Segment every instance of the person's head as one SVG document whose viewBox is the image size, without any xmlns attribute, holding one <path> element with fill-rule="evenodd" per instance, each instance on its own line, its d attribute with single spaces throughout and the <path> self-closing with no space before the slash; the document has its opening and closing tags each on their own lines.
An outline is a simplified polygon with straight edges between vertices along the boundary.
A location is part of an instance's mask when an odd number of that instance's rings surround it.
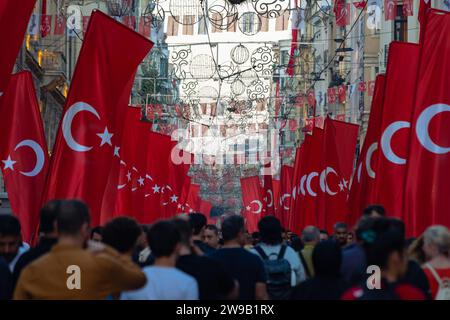
<svg viewBox="0 0 450 320">
<path fill-rule="evenodd" d="M 342 256 L 341 249 L 339 245 L 336 241 L 329 240 L 325 240 L 318 243 L 314 248 L 312 255 L 312 260 L 316 276 L 329 276 L 338 277 L 340 273 L 341 264 L 342 260 Z"/>
<path fill-rule="evenodd" d="M 281 224 L 279 219 L 273 216 L 265 216 L 259 221 L 258 226 L 259 231 L 261 236 L 261 242 L 271 245 L 279 244 L 283 241 L 282 236 L 282 229 Z"/>
<path fill-rule="evenodd" d="M 101 226 L 97 226 L 91 229 L 91 231 L 90 240 L 98 242 L 102 242 L 103 238 L 103 227 Z"/>
<path fill-rule="evenodd" d="M 342 222 L 339 222 L 335 224 L 333 228 L 334 232 L 334 237 L 337 242 L 342 246 L 344 246 L 347 244 L 348 228 L 347 224 Z"/>
<path fill-rule="evenodd" d="M 75 239 L 83 245 L 87 242 L 90 236 L 90 215 L 88 207 L 82 202 L 77 200 L 64 200 L 61 204 L 59 210 L 57 214 L 57 227 L 59 238 L 70 238 Z"/>
<path fill-rule="evenodd" d="M 12 261 L 17 254 L 21 245 L 21 226 L 19 220 L 15 216 L 7 214 L 0 214 L 0 257 L 3 257 L 6 262 L 9 263 Z"/>
<path fill-rule="evenodd" d="M 325 230 L 320 230 L 320 241 L 325 241 L 329 239 L 329 235 L 327 231 Z"/>
<path fill-rule="evenodd" d="M 244 246 L 246 242 L 245 229 L 244 224 L 244 220 L 241 216 L 233 215 L 225 218 L 222 224 L 222 235 L 225 244 L 233 241 L 237 243 L 242 246 Z"/>
<path fill-rule="evenodd" d="M 201 240 L 202 236 L 203 238 L 203 233 L 207 223 L 207 219 L 206 219 L 205 215 L 204 215 L 200 213 L 192 213 L 190 214 L 189 215 L 189 222 L 191 226 L 193 235 L 195 238 L 199 238 Z"/>
<path fill-rule="evenodd" d="M 206 226 L 204 232 L 204 242 L 213 248 L 218 248 L 219 246 L 219 232 L 218 228 L 214 225 L 212 224 L 210 224 Z"/>
<path fill-rule="evenodd" d="M 363 229 L 360 236 L 363 240 L 363 245 L 366 255 L 368 265 L 375 265 L 379 267 L 386 278 L 391 281 L 395 281 L 404 275 L 407 269 L 407 263 L 408 259 L 406 254 L 404 236 L 396 223 L 391 219 L 382 218 L 376 217 L 369 220 L 364 231 Z"/>
<path fill-rule="evenodd" d="M 145 224 L 141 224 L 140 226 L 141 230 L 141 233 L 139 237 L 138 238 L 136 245 L 136 249 L 137 251 L 141 251 L 149 247 L 147 239 L 148 235 L 148 232 L 150 228 L 150 225 Z"/>
<path fill-rule="evenodd" d="M 351 244 L 354 243 L 354 236 L 353 232 L 349 232 L 347 236 L 347 244 Z"/>
<path fill-rule="evenodd" d="M 40 217 L 39 234 L 44 237 L 53 238 L 57 238 L 57 214 L 63 201 L 61 200 L 51 200 L 42 207 L 40 211 Z"/>
<path fill-rule="evenodd" d="M 253 245 L 257 245 L 260 241 L 260 233 L 256 231 L 252 233 L 252 243 Z"/>
<path fill-rule="evenodd" d="M 117 217 L 108 222 L 103 228 L 102 233 L 102 242 L 112 247 L 122 254 L 126 254 L 131 255 L 136 247 L 137 241 L 142 232 L 141 228 L 134 218 L 127 217 Z"/>
<path fill-rule="evenodd" d="M 313 226 L 306 226 L 302 232 L 301 238 L 304 244 L 310 244 L 314 245 L 320 241 L 320 231 L 317 227 Z"/>
<path fill-rule="evenodd" d="M 148 236 L 148 241 L 151 250 L 156 259 L 161 258 L 176 258 L 179 250 L 180 244 L 181 239 L 180 234 L 174 224 L 170 221 L 159 221 L 152 225 L 149 231 Z"/>
<path fill-rule="evenodd" d="M 371 217 L 373 218 L 377 218 L 384 217 L 385 215 L 385 211 L 384 207 L 380 205 L 374 204 L 375 205 L 370 205 L 364 209 L 363 214 L 363 216 Z"/>
<path fill-rule="evenodd" d="M 189 221 L 177 217 L 172 220 L 172 222 L 175 227 L 179 233 L 180 235 L 180 243 L 185 247 L 190 248 L 192 244 L 192 230 Z"/>
<path fill-rule="evenodd" d="M 423 264 L 427 262 L 427 259 L 426 254 L 424 250 L 424 235 L 422 234 L 410 244 L 407 251 L 409 259 L 413 260 L 420 264 Z"/>
<path fill-rule="evenodd" d="M 281 228 L 282 240 L 286 242 L 289 241 L 288 230 L 284 229 L 286 228 Z"/>
<path fill-rule="evenodd" d="M 427 259 L 432 259 L 438 256 L 444 256 L 449 257 L 450 251 L 450 233 L 447 227 L 440 225 L 435 225 L 427 228 L 423 235 L 423 249 L 425 253 Z"/>
<path fill-rule="evenodd" d="M 290 246 L 297 252 L 299 252 L 304 249 L 304 245 L 300 237 L 299 237 L 295 235 L 291 237 L 291 242 Z"/>
</svg>

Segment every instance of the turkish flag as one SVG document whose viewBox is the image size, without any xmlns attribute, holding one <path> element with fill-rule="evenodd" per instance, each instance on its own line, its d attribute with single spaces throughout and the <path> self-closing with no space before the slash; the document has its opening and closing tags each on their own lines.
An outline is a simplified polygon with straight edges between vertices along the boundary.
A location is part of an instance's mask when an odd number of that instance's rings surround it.
<svg viewBox="0 0 450 320">
<path fill-rule="evenodd" d="M 413 0 L 403 0 L 403 15 L 406 16 L 413 16 Z"/>
<path fill-rule="evenodd" d="M 346 85 L 342 85 L 338 87 L 338 92 L 339 102 L 341 103 L 345 103 L 346 99 Z"/>
<path fill-rule="evenodd" d="M 297 230 L 297 228 L 300 224 L 299 220 L 299 215 L 297 214 L 298 210 L 296 210 L 298 203 L 298 199 L 300 196 L 300 185 L 299 187 L 300 178 L 301 166 L 303 162 L 303 157 L 304 143 L 298 148 L 297 147 L 296 152 L 293 170 L 292 181 L 292 187 L 293 185 L 292 191 L 288 217 L 287 228 L 290 230 L 294 230 L 298 234 L 300 230 Z M 305 138 L 308 139 L 309 135 Z"/>
<path fill-rule="evenodd" d="M 25 241 L 32 241 L 36 236 L 43 189 L 48 169 L 48 153 L 41 116 L 31 73 L 26 71 L 12 76 L 9 84 L 0 105 L 0 112 L 3 122 L 0 128 L 0 163 L 12 210 L 21 222 L 22 232 Z"/>
<path fill-rule="evenodd" d="M 244 208 L 244 217 L 246 221 L 246 225 L 248 232 L 252 233 L 258 230 L 257 225 L 260 219 L 263 212 L 264 207 L 263 203 L 263 193 L 260 182 L 259 176 L 251 176 L 253 177 L 240 178 L 242 197 Z"/>
<path fill-rule="evenodd" d="M 397 0 L 384 0 L 384 6 L 385 20 L 393 20 L 396 18 L 397 14 Z"/>
<path fill-rule="evenodd" d="M 35 4 L 36 0 L 27 0 L 21 1 L 20 5 L 17 4 L 17 0 L 4 0 L 0 2 L 0 26 L 3 48 L 0 52 L 0 97 L 4 94 L 9 80 L 21 45 L 28 25 L 29 20 Z"/>
<path fill-rule="evenodd" d="M 375 81 L 368 81 L 368 94 L 369 96 L 373 96 L 374 95 L 375 87 Z"/>
<path fill-rule="evenodd" d="M 338 101 L 337 100 L 336 88 L 334 87 L 327 89 L 328 100 L 329 104 L 334 104 Z"/>
<path fill-rule="evenodd" d="M 362 81 L 358 83 L 358 87 L 357 90 L 361 92 L 363 92 L 367 90 L 366 83 L 365 81 Z"/>
<path fill-rule="evenodd" d="M 345 3 L 345 0 L 335 0 L 334 9 L 334 13 L 336 17 L 336 25 L 341 27 L 346 26 L 350 24 L 350 3 Z"/>
<path fill-rule="evenodd" d="M 272 175 L 267 172 L 266 172 L 263 177 L 263 192 L 264 196 L 265 212 L 263 209 L 263 216 L 268 215 L 274 215 L 275 213 L 275 204 L 274 195 Z"/>
<path fill-rule="evenodd" d="M 109 176 L 112 172 L 119 173 L 117 161 L 113 161 L 115 149 L 120 142 L 120 131 L 123 125 L 134 76 L 137 67 L 153 46 L 153 43 L 119 23 L 100 11 L 94 11 L 91 17 L 77 63 L 65 107 L 52 158 L 45 199 L 66 198 L 77 198 L 86 202 L 90 208 L 93 226 L 101 222 L 101 215 L 110 216 L 109 212 L 101 212 L 104 205 L 110 209 L 111 198 L 105 192 Z"/>
<path fill-rule="evenodd" d="M 136 21 L 136 17 L 134 16 L 124 16 L 123 19 L 123 23 L 129 28 L 133 30 L 135 30 Z"/>
<path fill-rule="evenodd" d="M 139 33 L 145 37 L 147 38 L 150 37 L 151 31 L 151 20 L 145 17 L 141 16 L 139 22 Z"/>
<path fill-rule="evenodd" d="M 309 90 L 307 94 L 307 98 L 308 104 L 312 107 L 314 107 L 316 105 L 316 101 L 315 94 L 314 90 Z"/>
<path fill-rule="evenodd" d="M 292 192 L 293 184 L 292 186 L 293 180 L 294 168 L 286 165 L 282 165 L 280 175 L 280 200 L 279 205 L 276 216 L 280 219 L 281 224 L 285 227 L 287 227 L 289 219 L 288 218 L 291 204 Z"/>
<path fill-rule="evenodd" d="M 197 210 L 199 205 L 199 200 L 200 186 L 196 184 L 191 183 L 189 187 L 189 190 L 186 198 L 184 208 L 185 206 L 185 211 L 191 213 Z"/>
<path fill-rule="evenodd" d="M 409 217 L 403 206 L 403 202 L 405 187 L 406 161 L 408 154 L 410 135 L 410 121 L 413 113 L 414 95 L 419 57 L 419 45 L 405 42 L 392 42 L 389 47 L 384 104 L 381 122 L 381 128 L 378 146 L 378 159 L 375 169 L 376 177 L 375 181 L 376 187 L 376 201 L 384 206 L 388 215 L 404 219 L 406 224 Z M 398 82 L 402 84 L 401 91 L 398 87 Z"/>
<path fill-rule="evenodd" d="M 364 142 L 360 153 L 355 172 L 353 177 L 349 199 L 350 214 L 348 220 L 351 225 L 355 224 L 361 216 L 364 208 L 368 205 L 374 202 L 375 178 L 376 161 L 378 158 L 378 143 L 380 135 L 381 120 L 383 109 L 383 105 L 385 85 L 385 75 L 377 75 L 376 80 L 374 97 L 372 100 L 367 130 Z"/>
<path fill-rule="evenodd" d="M 54 32 L 52 33 L 55 35 L 62 35 L 65 33 L 66 25 L 66 19 L 64 16 L 56 15 L 55 18 Z"/>
<path fill-rule="evenodd" d="M 41 33 L 42 39 L 51 33 L 52 21 L 52 15 L 42 14 L 41 17 Z"/>
<path fill-rule="evenodd" d="M 358 136 L 359 126 L 354 124 L 333 120 L 329 117 L 325 120 L 323 152 L 317 158 L 323 157 L 317 173 L 318 187 L 316 192 L 317 194 L 317 208 L 316 212 L 318 223 L 318 227 L 333 231 L 333 225 L 337 222 L 344 222 L 348 220 L 348 205 L 349 183 L 353 169 L 357 138 Z"/>
<path fill-rule="evenodd" d="M 210 216 L 210 214 L 212 207 L 213 207 L 211 203 L 207 201 L 200 198 L 200 202 L 199 206 L 198 211 L 207 217 L 207 220 Z"/>
<path fill-rule="evenodd" d="M 353 2 L 353 6 L 354 4 L 355 8 L 360 9 L 360 10 L 365 9 L 366 5 L 367 5 L 367 1 L 359 1 L 357 2 Z"/>
<path fill-rule="evenodd" d="M 450 12 L 430 9 L 426 15 L 424 32 L 420 48 L 420 60 L 418 64 L 419 68 L 415 92 L 415 110 L 412 119 L 409 156 L 407 160 L 405 211 L 412 216 L 411 232 L 416 235 L 422 233 L 425 228 L 434 224 L 440 224 L 450 227 L 450 183 L 450 124 L 449 120 L 450 110 L 450 47 L 448 41 L 450 37 Z"/>
<path fill-rule="evenodd" d="M 419 0 L 420 2 L 419 6 L 418 19 L 419 23 L 423 28 L 423 24 L 425 17 L 425 16 L 428 10 L 431 9 L 431 0 Z"/>
<path fill-rule="evenodd" d="M 89 24 L 90 16 L 83 16 L 82 18 L 82 22 L 83 34 L 85 35 Z"/>
</svg>

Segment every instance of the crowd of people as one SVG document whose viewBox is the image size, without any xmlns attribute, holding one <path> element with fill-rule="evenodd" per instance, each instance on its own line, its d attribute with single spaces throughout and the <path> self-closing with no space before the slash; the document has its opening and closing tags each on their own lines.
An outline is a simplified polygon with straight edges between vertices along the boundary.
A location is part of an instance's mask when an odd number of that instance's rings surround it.
<svg viewBox="0 0 450 320">
<path fill-rule="evenodd" d="M 78 200 L 53 200 L 46 204 L 40 212 L 39 238 L 36 246 L 31 247 L 22 240 L 20 222 L 14 215 L 0 215 L 0 299 L 96 299 L 127 300 L 208 300 L 226 299 L 257 300 L 421 300 L 429 299 L 450 300 L 450 231 L 444 226 L 430 226 L 420 237 L 406 239 L 403 221 L 388 218 L 382 206 L 374 205 L 365 210 L 356 226 L 352 228 L 342 222 L 336 222 L 332 234 L 313 226 L 308 226 L 295 232 L 283 229 L 279 220 L 273 216 L 263 217 L 258 224 L 258 231 L 250 234 L 246 231 L 244 219 L 236 214 L 224 219 L 219 229 L 216 225 L 207 225 L 207 218 L 199 213 L 179 215 L 169 220 L 160 220 L 151 225 L 141 225 L 129 217 L 117 217 L 100 227 L 91 228 L 89 208 Z"/>
</svg>

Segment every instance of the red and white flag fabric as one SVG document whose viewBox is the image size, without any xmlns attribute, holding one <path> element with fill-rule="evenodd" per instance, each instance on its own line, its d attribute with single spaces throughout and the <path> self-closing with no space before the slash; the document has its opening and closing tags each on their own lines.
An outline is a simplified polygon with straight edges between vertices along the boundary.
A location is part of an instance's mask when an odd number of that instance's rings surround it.
<svg viewBox="0 0 450 320">
<path fill-rule="evenodd" d="M 4 43 L 0 52 L 0 98 L 4 94 L 13 70 L 14 65 L 28 25 L 29 20 L 35 4 L 36 0 L 27 0 L 21 1 L 20 5 L 17 4 L 17 0 L 4 0 L 0 2 L 0 30 L 2 42 Z"/>
<path fill-rule="evenodd" d="M 299 47 L 298 43 L 298 39 L 300 39 L 301 33 L 304 28 L 305 23 L 304 12 L 301 8 L 299 4 L 300 0 L 294 0 L 294 5 L 296 6 L 292 9 L 291 20 L 291 24 L 292 36 L 290 52 L 290 56 L 288 64 L 286 73 L 291 76 L 293 76 L 295 71 L 295 52 Z"/>
<path fill-rule="evenodd" d="M 333 10 L 335 15 L 336 21 L 336 25 L 341 27 L 346 26 L 350 24 L 350 3 L 346 3 L 346 1 L 344 0 L 335 0 L 334 4 L 334 8 Z"/>
<path fill-rule="evenodd" d="M 410 123 L 413 112 L 414 100 L 414 95 L 419 57 L 419 45 L 405 42 L 392 42 L 389 47 L 385 89 L 385 94 L 378 148 L 379 148 L 378 159 L 375 169 L 376 177 L 375 181 L 376 187 L 375 203 L 381 203 L 389 216 L 401 218 L 407 223 L 408 216 L 403 207 L 403 202 L 405 187 L 406 162 L 408 154 L 410 135 Z M 402 83 L 401 90 L 397 86 Z"/>
<path fill-rule="evenodd" d="M 47 146 L 42 122 L 31 73 L 26 71 L 13 75 L 0 104 L 0 112 L 3 122 L 0 128 L 0 164 L 13 213 L 17 216 L 21 223 L 24 240 L 29 242 L 36 238 L 43 191 L 49 163 Z"/>
<path fill-rule="evenodd" d="M 448 43 L 450 36 L 450 12 L 431 9 L 426 13 L 424 32 L 420 46 L 420 59 L 418 64 L 419 68 L 415 92 L 415 109 L 412 119 L 412 133 L 410 137 L 410 145 L 409 156 L 407 160 L 405 211 L 413 217 L 410 232 L 415 235 L 422 233 L 428 226 L 435 224 L 450 226 L 450 183 L 450 117 L 450 47 Z"/>
<path fill-rule="evenodd" d="M 55 35 L 62 35 L 65 33 L 66 25 L 66 19 L 64 16 L 60 15 L 55 15 L 55 21 L 53 33 Z"/>
<path fill-rule="evenodd" d="M 250 233 L 258 230 L 257 225 L 263 213 L 264 207 L 263 191 L 260 182 L 259 176 L 253 176 L 240 179 L 243 204 L 244 205 L 243 210 L 244 219 L 246 220 L 246 225 L 247 229 Z"/>
<path fill-rule="evenodd" d="M 345 103 L 346 99 L 347 90 L 346 85 L 340 85 L 338 88 L 338 94 L 339 102 L 341 103 Z"/>
<path fill-rule="evenodd" d="M 287 227 L 289 218 L 289 213 L 291 204 L 293 184 L 293 180 L 292 180 L 294 172 L 294 168 L 286 165 L 282 165 L 280 173 L 280 194 L 278 210 L 277 209 L 276 215 L 280 220 L 283 227 Z"/>
<path fill-rule="evenodd" d="M 263 177 L 263 192 L 264 196 L 265 212 L 263 209 L 263 216 L 266 215 L 275 215 L 275 204 L 276 206 L 274 195 L 272 174 L 269 174 L 269 172 L 265 172 L 265 174 Z M 265 167 L 270 169 L 270 163 L 269 165 Z"/>
<path fill-rule="evenodd" d="M 366 8 L 367 2 L 368 1 L 356 1 L 358 2 L 353 2 L 353 6 L 354 5 L 356 9 L 360 9 L 361 10 Z"/>
<path fill-rule="evenodd" d="M 379 141 L 381 125 L 381 119 L 383 111 L 383 105 L 385 85 L 385 75 L 378 75 L 376 78 L 375 91 L 371 106 L 367 131 L 363 145 L 360 153 L 355 172 L 353 176 L 349 200 L 350 215 L 348 221 L 351 225 L 355 224 L 361 216 L 364 208 L 375 201 L 375 178 L 376 162 L 378 158 L 379 146 Z"/>
<path fill-rule="evenodd" d="M 152 42 L 124 26 L 100 11 L 93 11 L 79 56 L 64 110 L 61 124 L 57 137 L 50 168 L 45 199 L 66 198 L 77 198 L 86 202 L 91 211 L 93 225 L 99 225 L 105 200 L 110 205 L 111 200 L 105 192 L 107 183 L 112 170 L 117 170 L 114 159 L 114 153 L 119 142 L 114 135 L 120 131 L 127 107 L 135 72 L 138 66 L 153 46 Z M 110 214 L 103 211 L 104 216 Z"/>
<path fill-rule="evenodd" d="M 384 0 L 384 8 L 385 20 L 393 20 L 396 18 L 397 14 L 397 0 Z"/>
<path fill-rule="evenodd" d="M 414 8 L 413 0 L 403 0 L 403 15 L 406 16 L 413 16 L 413 6 Z"/>
</svg>

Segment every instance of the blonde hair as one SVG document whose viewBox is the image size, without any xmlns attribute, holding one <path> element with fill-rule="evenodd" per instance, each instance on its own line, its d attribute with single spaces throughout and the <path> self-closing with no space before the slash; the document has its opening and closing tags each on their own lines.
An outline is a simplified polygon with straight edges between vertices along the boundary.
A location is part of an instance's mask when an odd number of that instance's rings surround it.
<svg viewBox="0 0 450 320">
<path fill-rule="evenodd" d="M 427 228 L 423 235 L 424 237 L 424 244 L 430 244 L 436 246 L 440 254 L 449 255 L 450 249 L 450 232 L 448 228 L 444 226 L 440 225 L 435 225 Z"/>
</svg>

